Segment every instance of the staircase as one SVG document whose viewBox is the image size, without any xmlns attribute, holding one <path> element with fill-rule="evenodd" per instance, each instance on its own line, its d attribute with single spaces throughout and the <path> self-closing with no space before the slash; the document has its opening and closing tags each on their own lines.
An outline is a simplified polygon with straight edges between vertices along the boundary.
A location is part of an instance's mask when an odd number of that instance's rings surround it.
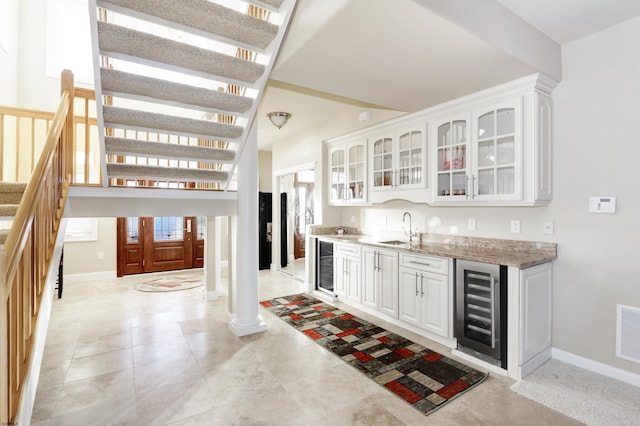
<svg viewBox="0 0 640 426">
<path fill-rule="evenodd" d="M 17 211 L 23 194 L 26 188 L 27 184 L 21 183 L 0 182 L 0 221 L 12 221 Z M 0 229 L 0 246 L 4 245 L 9 231 L 8 229 Z"/>
<path fill-rule="evenodd" d="M 255 120 L 256 111 L 297 0 L 251 0 L 244 2 L 233 0 L 90 0 L 98 124 L 105 186 L 135 186 L 140 182 L 175 182 L 178 188 L 192 188 L 188 183 L 205 183 L 195 188 L 232 190 L 237 164 Z"/>
</svg>

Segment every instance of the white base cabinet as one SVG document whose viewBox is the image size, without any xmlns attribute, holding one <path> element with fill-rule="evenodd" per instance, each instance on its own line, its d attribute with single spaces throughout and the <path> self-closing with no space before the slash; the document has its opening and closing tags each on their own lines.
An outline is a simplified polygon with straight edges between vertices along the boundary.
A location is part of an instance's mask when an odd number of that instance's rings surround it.
<svg viewBox="0 0 640 426">
<path fill-rule="evenodd" d="M 362 250 L 363 282 L 362 305 L 381 312 L 394 318 L 398 318 L 398 252 L 391 250 L 384 250 L 367 247 Z"/>
<path fill-rule="evenodd" d="M 441 258 L 430 256 L 401 253 L 400 257 L 399 278 L 399 319 L 437 335 L 447 338 L 452 338 L 452 290 L 453 284 L 449 274 L 449 260 Z"/>
<path fill-rule="evenodd" d="M 336 244 L 334 248 L 334 292 L 337 296 L 354 303 L 361 303 L 361 249 L 359 245 L 349 244 Z"/>
<path fill-rule="evenodd" d="M 552 263 L 550 262 L 529 268 L 521 269 L 510 267 L 508 271 L 509 292 L 508 297 L 508 370 L 509 376 L 519 380 L 540 366 L 551 357 L 552 333 Z"/>
</svg>

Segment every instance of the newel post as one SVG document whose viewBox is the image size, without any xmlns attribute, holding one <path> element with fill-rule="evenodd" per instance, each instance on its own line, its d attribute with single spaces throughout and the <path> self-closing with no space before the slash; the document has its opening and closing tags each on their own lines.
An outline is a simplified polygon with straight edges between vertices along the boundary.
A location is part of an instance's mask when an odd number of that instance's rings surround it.
<svg viewBox="0 0 640 426">
<path fill-rule="evenodd" d="M 69 94 L 69 106 L 64 128 L 61 135 L 62 143 L 61 145 L 62 149 L 61 158 L 62 156 L 62 171 L 61 176 L 64 181 L 70 174 L 71 176 L 70 182 L 74 180 L 74 134 L 75 130 L 74 119 L 74 98 L 75 94 L 73 73 L 69 70 L 64 69 L 61 74 L 61 94 L 68 90 Z"/>
</svg>

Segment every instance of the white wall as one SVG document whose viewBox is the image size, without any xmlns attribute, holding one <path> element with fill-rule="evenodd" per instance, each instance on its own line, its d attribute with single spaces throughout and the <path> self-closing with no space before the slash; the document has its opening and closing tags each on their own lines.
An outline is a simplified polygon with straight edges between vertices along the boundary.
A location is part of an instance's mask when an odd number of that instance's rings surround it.
<svg viewBox="0 0 640 426">
<path fill-rule="evenodd" d="M 18 96 L 18 58 L 18 22 L 19 12 L 18 0 L 3 0 L 0 4 L 0 105 L 5 106 L 17 106 Z"/>
<path fill-rule="evenodd" d="M 55 111 L 59 102 L 60 84 L 59 78 L 51 78 L 46 76 L 46 20 L 47 0 L 20 0 L 19 35 L 19 49 L 21 53 L 18 58 L 18 103 L 20 107 L 48 111 Z"/>
<path fill-rule="evenodd" d="M 337 136 L 402 115 L 403 112 L 371 109 L 371 122 L 364 124 L 359 122 L 358 115 L 365 110 L 361 107 L 352 106 L 333 101 L 326 101 L 334 103 L 336 113 L 332 120 L 319 124 L 315 127 L 306 129 L 303 133 L 294 135 L 285 140 L 279 141 L 272 146 L 272 161 L 274 198 L 273 199 L 273 218 L 280 218 L 280 207 L 279 194 L 275 189 L 279 188 L 278 175 L 287 170 L 306 164 L 315 162 L 314 207 L 314 219 L 316 224 L 337 224 L 341 222 L 340 210 L 329 207 L 321 201 L 325 198 L 326 188 L 326 176 L 324 168 L 326 153 L 324 141 Z M 273 220 L 273 242 L 272 246 L 273 264 L 280 265 L 280 225 L 279 220 Z"/>
<path fill-rule="evenodd" d="M 272 151 L 258 151 L 259 192 L 272 192 L 273 185 L 272 174 Z"/>
<path fill-rule="evenodd" d="M 635 373 L 640 373 L 640 365 L 615 357 L 615 324 L 617 303 L 640 307 L 640 286 L 634 258 L 640 236 L 640 168 L 637 163 L 640 156 L 639 106 L 640 92 L 640 18 L 563 46 L 563 80 L 554 92 L 554 198 L 549 206 L 532 208 L 432 207 L 396 201 L 369 208 L 340 208 L 343 223 L 348 225 L 353 215 L 357 224 L 369 232 L 402 232 L 402 212 L 409 211 L 413 216 L 413 222 L 424 232 L 556 242 L 558 246 L 558 260 L 554 262 L 554 306 L 553 347 Z M 617 196 L 618 212 L 613 215 L 587 213 L 589 195 Z M 554 220 L 556 234 L 551 236 L 542 234 L 545 220 Z M 521 219 L 521 234 L 510 234 L 509 225 L 511 219 Z M 477 219 L 477 231 L 467 231 L 468 218 Z"/>
<path fill-rule="evenodd" d="M 64 275 L 95 273 L 113 271 L 115 277 L 115 272 L 117 267 L 116 218 L 98 218 L 98 237 L 97 241 L 78 242 L 66 242 L 64 246 Z M 103 254 L 103 259 L 99 261 L 98 256 L 99 252 Z"/>
<path fill-rule="evenodd" d="M 551 210 L 559 229 L 559 261 L 556 268 L 554 346 L 640 374 L 640 364 L 615 358 L 615 305 L 619 303 L 640 307 L 639 281 L 632 255 L 638 252 L 640 197 L 638 186 L 640 175 L 637 160 L 640 154 L 639 112 L 638 103 L 640 96 L 640 17 L 562 47 L 564 80 L 554 93 L 556 117 L 554 158 L 555 194 Z M 618 197 L 618 212 L 614 215 L 587 214 L 587 201 L 589 195 L 609 195 Z"/>
</svg>

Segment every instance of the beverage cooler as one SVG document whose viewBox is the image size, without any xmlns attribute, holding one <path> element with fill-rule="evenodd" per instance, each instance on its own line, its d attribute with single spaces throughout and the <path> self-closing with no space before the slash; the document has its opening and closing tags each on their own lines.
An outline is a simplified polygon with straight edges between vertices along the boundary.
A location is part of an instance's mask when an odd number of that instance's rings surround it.
<svg viewBox="0 0 640 426">
<path fill-rule="evenodd" d="M 331 242 L 321 240 L 317 240 L 316 253 L 316 289 L 333 295 L 334 287 L 333 274 L 334 276 L 333 249 L 333 243 Z"/>
<path fill-rule="evenodd" d="M 456 303 L 455 308 L 456 314 L 455 333 L 459 350 L 502 368 L 507 368 L 507 267 L 505 266 L 460 260 L 456 260 Z"/>
</svg>

